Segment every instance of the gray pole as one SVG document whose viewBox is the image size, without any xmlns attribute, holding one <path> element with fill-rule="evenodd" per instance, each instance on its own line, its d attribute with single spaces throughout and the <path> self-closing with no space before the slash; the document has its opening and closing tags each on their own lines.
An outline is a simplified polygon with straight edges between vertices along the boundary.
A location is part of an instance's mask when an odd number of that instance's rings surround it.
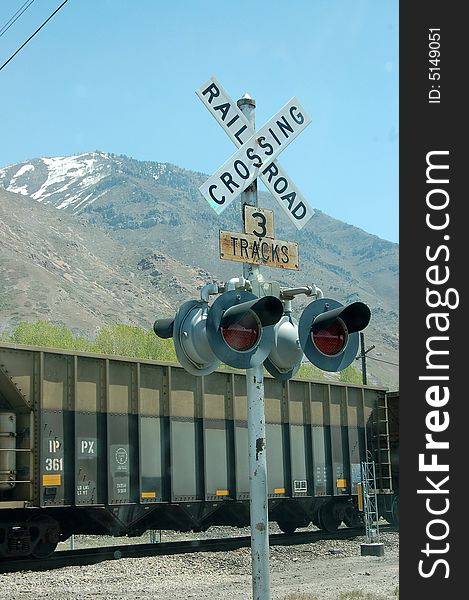
<svg viewBox="0 0 469 600">
<path fill-rule="evenodd" d="M 253 600 L 270 600 L 269 540 L 267 478 L 266 457 L 263 364 L 259 366 L 246 370 L 248 414 L 249 471 L 250 489 L 250 513 L 251 535 L 252 575 Z M 255 101 L 246 95 L 236 103 L 255 129 Z M 242 193 L 242 205 L 246 203 L 258 207 L 257 190 L 257 179 Z M 243 276 L 252 282 L 261 280 L 259 266 L 245 263 L 243 267 Z"/>
</svg>

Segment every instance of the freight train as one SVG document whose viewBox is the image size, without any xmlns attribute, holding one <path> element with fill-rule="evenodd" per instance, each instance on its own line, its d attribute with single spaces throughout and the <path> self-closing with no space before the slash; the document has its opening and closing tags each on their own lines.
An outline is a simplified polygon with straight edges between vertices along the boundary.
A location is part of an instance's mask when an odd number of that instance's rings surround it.
<svg viewBox="0 0 469 600">
<path fill-rule="evenodd" d="M 138 536 L 150 529 L 189 531 L 204 530 L 213 525 L 249 526 L 249 490 L 246 377 L 240 372 L 220 369 L 205 377 L 193 377 L 178 365 L 6 344 L 0 344 L 0 557 L 23 556 L 46 557 L 54 551 L 58 543 L 75 534 L 123 535 Z M 351 526 L 360 522 L 358 496 L 361 480 L 361 462 L 372 458 L 376 465 L 376 476 L 380 514 L 393 523 L 398 519 L 398 394 L 390 394 L 381 388 L 296 379 L 281 381 L 265 376 L 265 399 L 269 518 L 287 533 L 311 523 L 333 532 L 342 522 Z"/>
</svg>

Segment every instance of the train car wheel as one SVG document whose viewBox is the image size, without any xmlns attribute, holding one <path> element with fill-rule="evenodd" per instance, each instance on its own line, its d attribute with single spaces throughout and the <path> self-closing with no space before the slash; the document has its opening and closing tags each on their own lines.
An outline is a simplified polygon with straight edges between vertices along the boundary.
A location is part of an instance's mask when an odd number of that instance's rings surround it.
<svg viewBox="0 0 469 600">
<path fill-rule="evenodd" d="M 283 533 L 288 534 L 290 535 L 294 533 L 297 527 L 292 523 L 287 521 L 277 521 L 278 526 L 281 530 Z"/>
<path fill-rule="evenodd" d="M 312 519 L 312 523 L 319 529 L 323 529 L 323 527 L 320 520 L 320 515 L 319 511 L 316 511 L 313 516 Z"/>
<path fill-rule="evenodd" d="M 353 528 L 363 526 L 364 522 L 363 521 L 363 515 L 357 509 L 352 506 L 346 508 L 343 518 L 343 523 L 348 527 Z"/>
<path fill-rule="evenodd" d="M 39 541 L 31 552 L 31 556 L 35 558 L 46 558 L 50 556 L 55 550 L 57 546 L 57 541 L 56 543 Z"/>
<path fill-rule="evenodd" d="M 51 555 L 56 549 L 59 539 L 59 524 L 53 519 L 46 517 L 34 517 L 28 524 L 30 529 L 31 541 L 32 545 L 31 556 L 35 558 L 45 558 Z"/>
<path fill-rule="evenodd" d="M 319 513 L 319 521 L 321 528 L 328 532 L 333 532 L 337 530 L 342 520 L 342 515 L 341 517 L 333 504 L 325 504 L 320 508 Z"/>
</svg>

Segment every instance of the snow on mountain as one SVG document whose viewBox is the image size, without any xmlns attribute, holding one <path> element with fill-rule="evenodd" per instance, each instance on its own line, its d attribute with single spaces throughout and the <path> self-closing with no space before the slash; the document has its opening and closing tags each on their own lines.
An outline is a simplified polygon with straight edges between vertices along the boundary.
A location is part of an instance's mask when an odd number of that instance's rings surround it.
<svg viewBox="0 0 469 600">
<path fill-rule="evenodd" d="M 0 169 L 0 186 L 8 191 L 30 196 L 37 201 L 53 205 L 59 208 L 68 208 L 74 211 L 92 203 L 105 192 L 99 194 L 95 188 L 96 184 L 111 174 L 112 162 L 110 155 L 103 153 L 95 152 L 66 157 L 59 157 L 34 159 L 26 163 L 13 165 Z"/>
<path fill-rule="evenodd" d="M 172 170 L 170 165 L 154 162 L 136 160 L 103 152 L 89 152 L 76 155 L 34 159 L 0 168 L 0 188 L 10 192 L 26 195 L 40 202 L 52 205 L 59 209 L 66 209 L 70 212 L 81 212 L 115 187 L 134 177 L 148 179 L 155 183 L 163 174 L 170 178 Z"/>
</svg>

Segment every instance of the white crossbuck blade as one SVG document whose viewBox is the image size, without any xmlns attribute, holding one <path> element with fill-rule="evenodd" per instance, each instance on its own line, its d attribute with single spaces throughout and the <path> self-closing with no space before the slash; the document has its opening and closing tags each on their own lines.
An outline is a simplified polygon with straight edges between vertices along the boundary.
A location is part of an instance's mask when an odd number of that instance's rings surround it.
<svg viewBox="0 0 469 600">
<path fill-rule="evenodd" d="M 314 211 L 308 204 L 296 186 L 275 159 L 285 147 L 312 121 L 296 98 L 292 99 L 256 133 L 246 117 L 217 80 L 212 76 L 205 84 L 196 90 L 196 94 L 237 146 L 239 150 L 202 185 L 199 189 L 218 215 L 245 189 L 259 176 L 293 223 L 300 230 L 313 215 Z"/>
</svg>

